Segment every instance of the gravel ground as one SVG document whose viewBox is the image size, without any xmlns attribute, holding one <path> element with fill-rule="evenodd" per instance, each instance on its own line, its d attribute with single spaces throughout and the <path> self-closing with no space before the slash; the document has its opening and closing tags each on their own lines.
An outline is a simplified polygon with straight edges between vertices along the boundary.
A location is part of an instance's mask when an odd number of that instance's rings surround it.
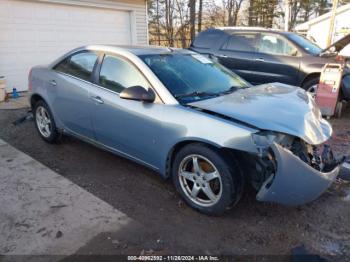
<svg viewBox="0 0 350 262">
<path fill-rule="evenodd" d="M 12 145 L 36 159 L 113 206 L 135 220 L 147 226 L 154 236 L 151 241 L 156 241 L 155 253 L 187 254 L 218 254 L 281 255 L 290 254 L 291 249 L 302 244 L 312 253 L 328 256 L 333 255 L 332 259 L 341 261 L 350 260 L 350 184 L 339 180 L 323 195 L 317 200 L 305 206 L 294 208 L 267 203 L 256 202 L 253 190 L 247 190 L 241 202 L 233 209 L 221 217 L 211 217 L 200 214 L 188 207 L 182 202 L 169 181 L 164 181 L 154 172 L 132 162 L 104 151 L 72 138 L 64 137 L 59 145 L 48 145 L 40 139 L 31 120 L 15 127 L 11 123 L 25 114 L 27 110 L 0 110 L 0 137 Z M 348 109 L 343 118 L 331 121 L 334 127 L 334 135 L 331 142 L 336 153 L 350 154 L 350 110 Z M 117 254 L 122 252 L 120 248 L 116 248 L 110 243 L 112 238 L 108 234 L 99 236 L 78 253 L 92 253 Z M 151 244 L 145 242 L 143 246 L 138 244 L 132 251 L 144 253 Z"/>
</svg>

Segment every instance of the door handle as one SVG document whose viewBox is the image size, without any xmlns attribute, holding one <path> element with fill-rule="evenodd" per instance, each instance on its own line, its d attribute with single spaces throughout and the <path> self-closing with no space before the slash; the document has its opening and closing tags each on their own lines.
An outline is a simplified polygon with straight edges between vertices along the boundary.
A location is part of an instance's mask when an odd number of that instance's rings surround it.
<svg viewBox="0 0 350 262">
<path fill-rule="evenodd" d="M 262 58 L 256 58 L 255 60 L 259 62 L 263 62 L 266 61 Z"/>
<path fill-rule="evenodd" d="M 55 80 L 51 80 L 49 83 L 51 84 L 49 85 L 56 86 L 57 86 L 57 84 Z"/>
<path fill-rule="evenodd" d="M 226 55 L 218 55 L 219 58 L 228 58 L 228 56 Z"/>
<path fill-rule="evenodd" d="M 99 104 L 104 104 L 104 102 L 102 98 L 98 96 L 92 96 L 91 99 L 95 102 Z"/>
</svg>

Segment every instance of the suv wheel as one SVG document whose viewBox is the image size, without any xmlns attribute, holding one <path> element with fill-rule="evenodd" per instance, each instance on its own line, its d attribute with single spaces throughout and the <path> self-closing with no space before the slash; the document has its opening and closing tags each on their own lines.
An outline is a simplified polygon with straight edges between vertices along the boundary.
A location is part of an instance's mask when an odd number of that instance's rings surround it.
<svg viewBox="0 0 350 262">
<path fill-rule="evenodd" d="M 51 112 L 48 106 L 44 101 L 40 100 L 35 104 L 34 109 L 34 118 L 36 127 L 40 135 L 46 142 L 50 143 L 54 143 L 58 140 L 59 134 L 57 131 L 55 123 Z"/>
<path fill-rule="evenodd" d="M 316 78 L 312 78 L 304 83 L 303 82 L 302 88 L 306 91 L 310 93 L 315 97 L 317 92 L 317 88 L 320 80 L 319 77 L 314 77 Z"/>
<path fill-rule="evenodd" d="M 190 144 L 179 151 L 175 157 L 172 169 L 172 177 L 176 188 L 188 205 L 203 213 L 211 215 L 219 215 L 237 203 L 241 196 L 243 187 L 243 181 L 241 173 L 236 164 L 234 159 L 230 160 L 230 164 L 221 156 L 217 150 L 208 147 L 201 144 Z"/>
</svg>

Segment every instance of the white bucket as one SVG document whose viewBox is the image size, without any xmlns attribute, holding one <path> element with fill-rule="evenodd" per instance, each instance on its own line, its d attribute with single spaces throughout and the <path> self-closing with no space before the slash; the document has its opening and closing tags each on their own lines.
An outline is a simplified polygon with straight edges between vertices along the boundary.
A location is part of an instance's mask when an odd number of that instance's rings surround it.
<svg viewBox="0 0 350 262">
<path fill-rule="evenodd" d="M 0 77 L 0 102 L 3 102 L 5 100 L 6 90 L 6 81 L 5 77 L 1 76 Z"/>
</svg>

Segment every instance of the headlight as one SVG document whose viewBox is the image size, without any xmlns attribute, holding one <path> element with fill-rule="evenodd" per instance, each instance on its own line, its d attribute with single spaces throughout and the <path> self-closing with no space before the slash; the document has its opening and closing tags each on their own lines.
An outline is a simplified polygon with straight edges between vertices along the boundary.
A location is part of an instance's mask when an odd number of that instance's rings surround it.
<svg viewBox="0 0 350 262">
<path fill-rule="evenodd" d="M 275 143 L 283 145 L 290 145 L 293 140 L 292 136 L 281 133 L 279 133 L 271 131 L 263 131 L 256 133 L 252 134 L 252 139 L 257 148 L 258 152 L 259 152 L 259 156 L 262 156 L 266 154 L 271 144 L 275 142 Z"/>
<path fill-rule="evenodd" d="M 257 147 L 269 147 L 275 140 L 277 136 L 278 135 L 274 132 L 268 131 L 262 131 L 264 132 L 259 132 L 251 135 L 254 143 Z"/>
</svg>

